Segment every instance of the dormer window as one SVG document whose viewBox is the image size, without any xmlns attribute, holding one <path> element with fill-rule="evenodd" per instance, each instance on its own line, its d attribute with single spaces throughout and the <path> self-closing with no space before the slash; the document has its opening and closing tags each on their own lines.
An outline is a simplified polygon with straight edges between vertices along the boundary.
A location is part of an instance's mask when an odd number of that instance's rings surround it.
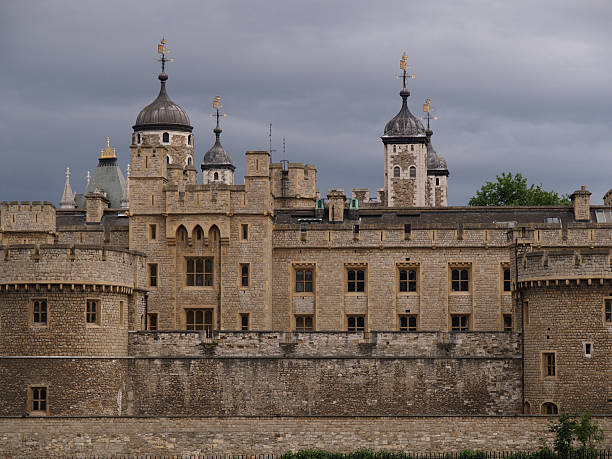
<svg viewBox="0 0 612 459">
<path fill-rule="evenodd" d="M 170 141 L 170 137 L 168 132 L 164 132 L 162 135 L 162 142 L 165 143 L 169 143 Z"/>
<path fill-rule="evenodd" d="M 415 166 L 411 166 L 409 170 L 410 179 L 411 178 L 416 178 L 416 168 Z"/>
<path fill-rule="evenodd" d="M 399 166 L 395 166 L 393 170 L 393 177 L 395 178 L 399 178 L 400 176 L 401 170 Z"/>
</svg>

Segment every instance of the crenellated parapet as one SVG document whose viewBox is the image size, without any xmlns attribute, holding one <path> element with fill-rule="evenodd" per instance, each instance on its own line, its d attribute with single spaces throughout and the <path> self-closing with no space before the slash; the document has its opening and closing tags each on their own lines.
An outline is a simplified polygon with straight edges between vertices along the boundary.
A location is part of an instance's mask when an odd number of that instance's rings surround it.
<svg viewBox="0 0 612 459">
<path fill-rule="evenodd" d="M 1 203 L 0 233 L 2 233 L 4 244 L 19 243 L 53 243 L 56 232 L 56 209 L 54 205 L 49 202 L 30 201 L 19 202 L 15 201 L 7 202 L 5 201 Z"/>
</svg>

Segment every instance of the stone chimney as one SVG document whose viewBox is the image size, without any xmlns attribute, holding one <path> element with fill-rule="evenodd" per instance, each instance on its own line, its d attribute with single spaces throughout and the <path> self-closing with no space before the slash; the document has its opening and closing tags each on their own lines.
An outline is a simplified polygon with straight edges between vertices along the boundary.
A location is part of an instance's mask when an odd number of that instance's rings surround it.
<svg viewBox="0 0 612 459">
<path fill-rule="evenodd" d="M 576 190 L 571 196 L 571 200 L 573 205 L 574 213 L 574 217 L 576 221 L 590 221 L 590 197 L 592 193 L 586 189 L 584 185 L 583 185 L 580 190 Z"/>
<path fill-rule="evenodd" d="M 86 201 L 86 223 L 97 223 L 101 222 L 103 216 L 104 210 L 109 207 L 109 201 L 104 192 L 97 187 L 94 192 L 88 193 L 85 195 Z"/>
<path fill-rule="evenodd" d="M 327 196 L 329 205 L 329 222 L 343 222 L 344 218 L 344 213 L 345 203 L 346 197 L 343 189 L 330 189 Z"/>
</svg>

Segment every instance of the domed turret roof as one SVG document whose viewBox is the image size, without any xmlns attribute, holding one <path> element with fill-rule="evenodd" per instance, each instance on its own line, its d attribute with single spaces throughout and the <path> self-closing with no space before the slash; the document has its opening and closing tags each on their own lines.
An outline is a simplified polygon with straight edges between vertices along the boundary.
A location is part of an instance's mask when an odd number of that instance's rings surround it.
<svg viewBox="0 0 612 459">
<path fill-rule="evenodd" d="M 222 130 L 217 123 L 217 125 L 214 130 L 216 137 L 215 144 L 205 153 L 201 167 L 202 171 L 209 169 L 226 169 L 235 170 L 230 154 L 222 147 L 220 140 L 220 135 Z"/>
<path fill-rule="evenodd" d="M 427 167 L 428 171 L 447 171 L 447 165 L 446 160 L 435 151 L 431 142 L 431 135 L 434 133 L 430 130 L 426 130 L 427 140 Z"/>
<path fill-rule="evenodd" d="M 191 132 L 192 128 L 189 118 L 183 109 L 177 104 L 171 100 L 166 91 L 165 85 L 168 78 L 167 74 L 163 72 L 158 77 L 161 83 L 160 91 L 156 99 L 150 104 L 141 110 L 137 117 L 135 124 L 133 127 L 134 131 L 155 130 L 174 130 Z"/>
<path fill-rule="evenodd" d="M 384 131 L 384 136 L 389 137 L 420 137 L 425 135 L 425 130 L 420 120 L 413 115 L 410 111 L 407 104 L 407 98 L 410 94 L 410 92 L 404 88 L 400 93 L 403 101 L 402 106 L 397 115 L 386 124 Z"/>
</svg>

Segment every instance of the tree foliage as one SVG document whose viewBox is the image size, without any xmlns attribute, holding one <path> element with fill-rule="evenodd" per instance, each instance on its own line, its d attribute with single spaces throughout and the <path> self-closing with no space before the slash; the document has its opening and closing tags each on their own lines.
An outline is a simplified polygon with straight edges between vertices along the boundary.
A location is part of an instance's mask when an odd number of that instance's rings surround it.
<svg viewBox="0 0 612 459">
<path fill-rule="evenodd" d="M 570 200 L 568 195 L 560 195 L 556 192 L 543 190 L 540 185 L 527 185 L 527 179 L 519 173 L 514 174 L 507 172 L 500 175 L 496 175 L 496 182 L 487 181 L 469 201 L 469 206 L 532 206 L 555 205 L 570 205 Z"/>
</svg>

